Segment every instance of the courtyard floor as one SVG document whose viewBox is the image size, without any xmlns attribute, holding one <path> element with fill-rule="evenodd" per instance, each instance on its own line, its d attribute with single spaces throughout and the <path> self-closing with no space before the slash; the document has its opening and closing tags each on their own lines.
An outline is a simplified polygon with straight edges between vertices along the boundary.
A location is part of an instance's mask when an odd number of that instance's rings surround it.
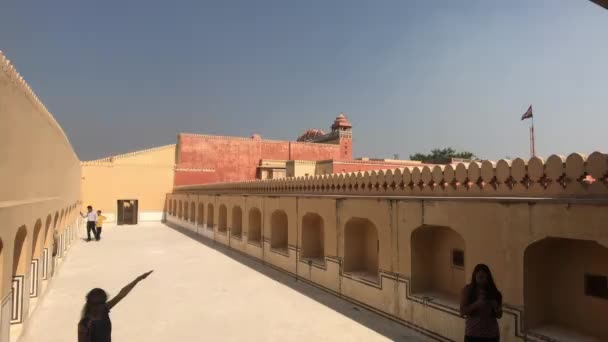
<svg viewBox="0 0 608 342">
<path fill-rule="evenodd" d="M 332 295 L 211 242 L 171 228 L 159 223 L 146 223 L 136 226 L 105 226 L 100 242 L 80 242 L 74 245 L 45 296 L 36 308 L 21 342 L 57 342 L 76 341 L 77 324 L 86 292 L 95 287 L 104 288 L 112 296 L 138 275 L 149 270 L 154 270 L 153 274 L 137 286 L 111 313 L 114 341 L 328 341 L 429 341 L 425 337 L 401 325 Z"/>
</svg>

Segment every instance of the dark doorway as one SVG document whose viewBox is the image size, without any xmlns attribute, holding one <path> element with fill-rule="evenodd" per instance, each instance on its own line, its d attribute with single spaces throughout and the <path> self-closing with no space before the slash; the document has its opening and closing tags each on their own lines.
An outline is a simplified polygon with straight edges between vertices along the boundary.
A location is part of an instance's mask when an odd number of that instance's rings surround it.
<svg viewBox="0 0 608 342">
<path fill-rule="evenodd" d="M 117 209 L 118 214 L 117 225 L 133 225 L 138 223 L 138 200 L 118 200 L 118 211 Z"/>
</svg>

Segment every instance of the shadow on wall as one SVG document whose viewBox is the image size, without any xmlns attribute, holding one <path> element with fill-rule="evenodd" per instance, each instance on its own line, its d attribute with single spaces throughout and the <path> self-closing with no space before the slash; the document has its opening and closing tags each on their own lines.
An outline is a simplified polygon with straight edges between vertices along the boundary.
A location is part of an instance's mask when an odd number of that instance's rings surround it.
<svg viewBox="0 0 608 342">
<path fill-rule="evenodd" d="M 307 283 L 296 280 L 294 277 L 277 270 L 271 268 L 261 262 L 241 254 L 221 244 L 215 242 L 169 222 L 165 222 L 167 226 L 191 238 L 208 247 L 216 250 L 236 261 L 276 281 L 281 283 L 298 292 L 335 311 L 394 341 L 402 341 L 405 339 L 413 341 L 419 340 L 418 338 L 405 334 L 397 334 L 388 327 L 386 323 L 387 319 L 363 308 Z M 420 342 L 428 340 L 423 338 L 419 338 Z M 404 332 L 409 329 L 404 326 Z"/>
</svg>

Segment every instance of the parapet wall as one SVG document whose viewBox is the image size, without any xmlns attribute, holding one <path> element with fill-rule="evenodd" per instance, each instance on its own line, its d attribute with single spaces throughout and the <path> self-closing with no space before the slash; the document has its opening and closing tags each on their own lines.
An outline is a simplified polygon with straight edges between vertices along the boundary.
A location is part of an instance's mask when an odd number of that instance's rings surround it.
<svg viewBox="0 0 608 342">
<path fill-rule="evenodd" d="M 410 167 L 390 170 L 180 187 L 167 196 L 167 220 L 227 247 L 398 321 L 439 341 L 459 341 L 465 333 L 459 295 L 478 264 L 487 264 L 503 297 L 503 315 L 499 322 L 501 341 L 608 341 L 608 328 L 599 319 L 608 308 L 604 294 L 585 285 L 608 276 L 608 189 L 607 185 L 608 155 L 594 151 L 591 155 L 572 154 L 567 157 L 552 156 L 545 160 L 538 158 Z"/>
<path fill-rule="evenodd" d="M 0 172 L 0 251 L 0 342 L 16 340 L 40 296 L 44 294 L 48 284 L 68 249 L 75 239 L 79 223 L 81 170 L 79 161 L 63 130 L 6 57 L 0 53 Z"/>
<path fill-rule="evenodd" d="M 8 59 L 0 52 L 0 65 L 2 70 L 0 76 L 0 115 L 2 134 L 0 134 L 0 148 L 3 161 L 0 171 L 0 179 L 7 180 L 0 192 L 0 201 L 38 197 L 55 196 L 68 190 L 73 200 L 79 197 L 78 183 L 73 182 L 78 179 L 80 170 L 79 161 L 63 130 Z M 53 183 L 47 180 L 54 179 Z M 70 183 L 69 189 L 65 186 Z"/>
<path fill-rule="evenodd" d="M 92 205 L 96 210 L 100 210 L 110 221 L 114 221 L 118 214 L 118 200 L 138 200 L 138 221 L 161 221 L 164 208 L 164 195 L 172 189 L 174 179 L 175 167 L 175 145 L 172 144 L 119 155 L 82 163 L 82 199 L 85 205 Z M 194 172 L 205 174 L 202 170 L 198 169 Z M 189 172 L 189 169 L 183 170 L 180 172 Z"/>
<path fill-rule="evenodd" d="M 195 190 L 228 193 L 289 193 L 372 195 L 376 194 L 404 196 L 521 197 L 608 197 L 608 155 L 600 152 L 595 152 L 587 156 L 576 152 L 566 157 L 553 155 L 546 159 L 535 157 L 528 159 L 500 160 L 496 162 L 489 161 L 429 166 L 416 166 L 386 170 L 330 174 L 310 177 L 301 177 L 191 186 L 176 187 L 175 191 L 186 191 Z"/>
</svg>

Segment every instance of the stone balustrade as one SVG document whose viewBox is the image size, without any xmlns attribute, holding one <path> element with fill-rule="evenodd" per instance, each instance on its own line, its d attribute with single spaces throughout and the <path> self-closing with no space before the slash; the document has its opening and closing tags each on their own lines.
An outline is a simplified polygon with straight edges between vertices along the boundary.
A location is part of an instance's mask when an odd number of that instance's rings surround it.
<svg viewBox="0 0 608 342">
<path fill-rule="evenodd" d="M 517 158 L 513 160 L 486 161 L 443 165 L 434 165 L 416 166 L 385 170 L 357 172 L 266 180 L 255 180 L 240 182 L 177 187 L 176 191 L 187 191 L 191 190 L 228 193 L 282 193 L 342 195 L 448 196 L 495 197 L 602 197 L 608 195 L 608 155 L 600 152 L 594 152 L 587 156 L 576 152 L 567 157 L 552 155 L 546 159 L 534 156 L 528 160 Z"/>
</svg>

